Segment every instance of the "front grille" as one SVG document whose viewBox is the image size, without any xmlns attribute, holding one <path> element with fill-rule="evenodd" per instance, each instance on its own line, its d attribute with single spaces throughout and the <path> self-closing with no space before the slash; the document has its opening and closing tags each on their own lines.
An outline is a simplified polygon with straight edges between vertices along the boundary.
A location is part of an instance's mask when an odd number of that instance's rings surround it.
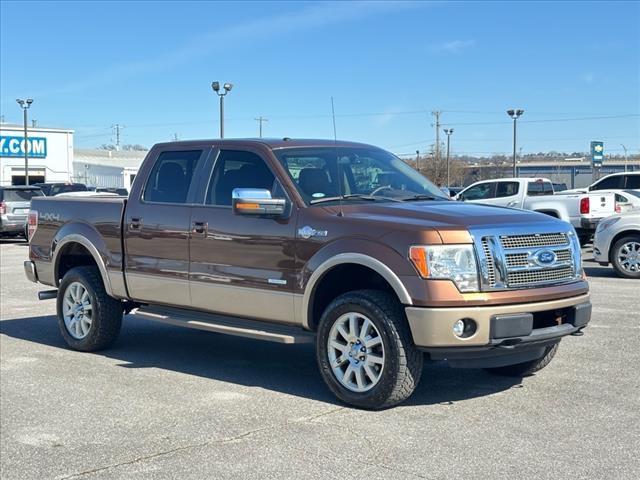
<svg viewBox="0 0 640 480">
<path fill-rule="evenodd" d="M 480 241 L 477 245 L 477 253 L 481 262 L 481 272 L 483 289 L 491 290 L 514 289 L 519 289 L 546 284 L 562 283 L 576 279 L 578 275 L 580 266 L 575 264 L 575 258 L 579 258 L 579 254 L 575 254 L 576 243 L 571 241 L 570 233 L 559 232 L 557 233 L 546 233 L 479 236 Z M 544 251 L 550 251 L 556 254 L 556 260 L 547 265 L 539 263 L 539 255 Z"/>
<path fill-rule="evenodd" d="M 488 281 L 491 286 L 495 285 L 496 280 L 495 277 L 495 273 L 494 260 L 486 238 L 483 238 L 482 241 L 483 250 L 486 260 L 486 265 L 487 271 Z"/>
<path fill-rule="evenodd" d="M 570 265 L 565 267 L 551 269 L 529 270 L 514 272 L 509 272 L 507 276 L 507 282 L 510 287 L 525 286 L 542 283 L 559 282 L 569 280 L 574 277 L 573 269 Z"/>
<path fill-rule="evenodd" d="M 515 249 L 533 247 L 554 246 L 567 245 L 568 243 L 567 235 L 563 233 L 546 233 L 542 234 L 513 235 L 509 236 L 502 236 L 499 238 L 504 249 Z"/>
<path fill-rule="evenodd" d="M 506 253 L 505 255 L 507 268 L 521 267 L 525 267 L 530 265 L 529 257 L 529 253 Z M 556 262 L 559 263 L 568 262 L 572 259 L 571 255 L 571 251 L 568 249 L 561 250 L 554 250 L 557 257 Z"/>
</svg>

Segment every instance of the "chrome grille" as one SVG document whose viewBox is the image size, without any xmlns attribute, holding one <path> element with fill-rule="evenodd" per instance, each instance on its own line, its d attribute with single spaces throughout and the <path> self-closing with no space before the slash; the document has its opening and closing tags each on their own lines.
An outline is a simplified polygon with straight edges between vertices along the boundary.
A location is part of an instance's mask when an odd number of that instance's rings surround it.
<svg viewBox="0 0 640 480">
<path fill-rule="evenodd" d="M 580 254 L 578 245 L 576 240 L 571 232 L 560 232 L 523 234 L 519 232 L 513 235 L 500 235 L 487 229 L 482 234 L 475 237 L 480 240 L 476 245 L 477 254 L 480 260 L 481 283 L 484 290 L 520 289 L 548 284 L 563 283 L 577 279 L 580 274 Z M 548 250 L 555 254 L 555 260 L 546 265 L 540 261 L 540 255 Z"/>
<path fill-rule="evenodd" d="M 564 281 L 573 278 L 573 267 L 569 266 L 551 269 L 530 270 L 526 270 L 515 272 L 509 272 L 507 276 L 507 282 L 510 287 L 526 286 L 543 283 L 547 283 L 557 281 Z"/>
<path fill-rule="evenodd" d="M 510 236 L 501 236 L 500 239 L 503 248 L 508 249 L 551 246 L 567 245 L 569 243 L 566 233 L 544 233 L 542 234 L 512 235 Z"/>
<path fill-rule="evenodd" d="M 491 286 L 495 285 L 495 270 L 494 261 L 486 238 L 483 238 L 482 241 L 483 250 L 486 260 L 486 264 L 488 279 Z"/>
</svg>

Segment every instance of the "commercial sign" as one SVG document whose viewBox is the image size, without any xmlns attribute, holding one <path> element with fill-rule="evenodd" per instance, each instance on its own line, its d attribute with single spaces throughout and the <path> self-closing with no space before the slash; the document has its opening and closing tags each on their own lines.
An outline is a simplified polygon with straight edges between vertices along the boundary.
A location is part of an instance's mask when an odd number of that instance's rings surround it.
<svg viewBox="0 0 640 480">
<path fill-rule="evenodd" d="M 0 156 L 5 157 L 24 157 L 25 153 L 25 142 L 23 136 L 0 136 Z M 28 137 L 27 143 L 28 155 L 31 158 L 46 158 L 47 154 L 47 139 L 43 137 Z"/>
<path fill-rule="evenodd" d="M 604 147 L 603 142 L 599 141 L 592 141 L 590 145 L 590 149 L 593 168 L 594 167 L 601 168 L 604 156 Z"/>
</svg>

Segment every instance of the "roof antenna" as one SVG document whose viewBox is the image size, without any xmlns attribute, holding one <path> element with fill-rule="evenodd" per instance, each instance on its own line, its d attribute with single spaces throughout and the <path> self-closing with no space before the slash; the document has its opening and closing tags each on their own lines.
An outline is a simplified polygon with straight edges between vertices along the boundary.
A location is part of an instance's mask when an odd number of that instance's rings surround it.
<svg viewBox="0 0 640 480">
<path fill-rule="evenodd" d="M 335 115 L 334 100 L 332 95 L 331 98 L 332 118 L 333 124 L 334 142 L 334 146 L 336 158 L 336 167 L 338 179 L 339 212 L 338 214 L 339 218 L 344 216 L 342 201 L 343 196 L 342 191 L 343 175 L 341 170 L 338 152 L 337 141 L 337 136 Z"/>
</svg>

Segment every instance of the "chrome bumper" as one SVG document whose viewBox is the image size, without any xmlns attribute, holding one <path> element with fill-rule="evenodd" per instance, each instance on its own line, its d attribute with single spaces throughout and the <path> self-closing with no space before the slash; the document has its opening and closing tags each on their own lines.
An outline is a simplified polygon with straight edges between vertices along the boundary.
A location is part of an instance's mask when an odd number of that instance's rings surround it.
<svg viewBox="0 0 640 480">
<path fill-rule="evenodd" d="M 34 262 L 28 260 L 23 262 L 23 264 L 25 272 L 25 275 L 31 282 L 38 283 L 38 280 L 36 268 Z"/>
</svg>

